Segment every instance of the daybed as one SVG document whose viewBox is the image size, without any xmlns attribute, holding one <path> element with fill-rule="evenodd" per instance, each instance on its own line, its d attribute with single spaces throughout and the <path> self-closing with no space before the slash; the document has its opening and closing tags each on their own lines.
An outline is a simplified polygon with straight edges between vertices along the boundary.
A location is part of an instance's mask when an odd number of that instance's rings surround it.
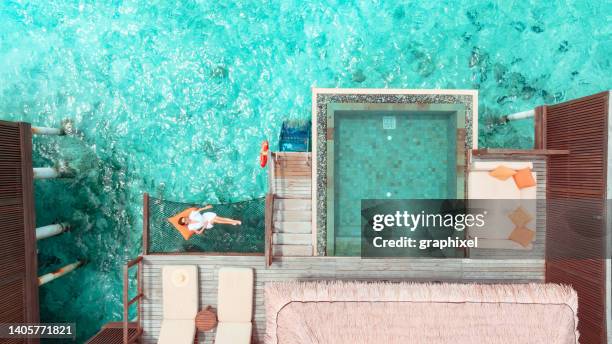
<svg viewBox="0 0 612 344">
<path fill-rule="evenodd" d="M 522 244 L 509 239 L 516 227 L 509 215 L 520 207 L 524 212 L 532 218 L 524 224 L 526 229 L 536 232 L 537 202 L 536 198 L 537 186 L 533 186 L 519 189 L 511 176 L 505 180 L 501 180 L 490 175 L 490 172 L 500 166 L 515 170 L 519 170 L 527 168 L 532 169 L 534 165 L 530 162 L 500 161 L 474 161 L 471 165 L 468 175 L 468 195 L 470 208 L 478 208 L 487 209 L 485 228 L 474 228 L 467 233 L 470 238 L 478 237 L 478 248 L 522 250 L 532 250 L 536 235 Z M 531 170 L 533 180 L 537 181 L 537 174 Z"/>
<path fill-rule="evenodd" d="M 266 326 L 266 344 L 298 344 L 331 343 L 337 344 L 420 343 L 446 344 L 469 343 L 508 343 L 578 344 L 577 319 L 577 294 L 570 287 L 552 284 L 509 284 L 503 285 L 453 284 L 377 283 L 357 282 L 281 282 L 265 284 Z"/>
</svg>

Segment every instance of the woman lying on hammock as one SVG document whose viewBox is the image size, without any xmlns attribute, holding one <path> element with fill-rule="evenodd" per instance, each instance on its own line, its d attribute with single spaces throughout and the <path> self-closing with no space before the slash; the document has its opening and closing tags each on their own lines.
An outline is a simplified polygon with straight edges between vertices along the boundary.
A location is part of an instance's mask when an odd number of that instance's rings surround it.
<svg viewBox="0 0 612 344">
<path fill-rule="evenodd" d="M 236 220 L 228 218 L 217 216 L 217 214 L 213 212 L 206 212 L 202 213 L 202 211 L 207 210 L 212 208 L 212 205 L 207 205 L 207 206 L 194 210 L 190 213 L 188 217 L 181 217 L 178 221 L 179 224 L 184 226 L 186 225 L 189 230 L 194 232 L 197 234 L 201 234 L 205 231 L 203 230 L 212 228 L 214 224 L 240 225 L 241 221 Z"/>
</svg>

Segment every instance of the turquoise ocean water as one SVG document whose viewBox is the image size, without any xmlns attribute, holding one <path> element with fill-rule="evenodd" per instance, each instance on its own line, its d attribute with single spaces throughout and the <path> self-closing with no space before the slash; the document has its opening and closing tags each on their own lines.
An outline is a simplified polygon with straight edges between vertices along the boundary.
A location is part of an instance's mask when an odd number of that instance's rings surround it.
<svg viewBox="0 0 612 344">
<path fill-rule="evenodd" d="M 57 126 L 63 118 L 72 118 L 79 135 L 60 138 L 35 138 L 35 165 L 48 165 L 60 158 L 68 158 L 79 172 L 77 179 L 35 183 L 37 223 L 42 226 L 60 218 L 74 224 L 73 232 L 39 243 L 40 273 L 84 257 L 90 262 L 83 268 L 40 289 L 42 320 L 78 322 L 79 343 L 105 322 L 121 318 L 120 267 L 127 257 L 135 257 L 140 248 L 141 196 L 144 192 L 174 200 L 218 203 L 260 197 L 266 192 L 265 172 L 258 167 L 257 156 L 261 139 L 270 138 L 274 149 L 282 120 L 310 118 L 310 87 L 476 88 L 480 90 L 480 145 L 490 147 L 529 147 L 534 140 L 529 120 L 499 127 L 490 126 L 498 116 L 611 88 L 611 2 L 599 1 L 296 1 L 38 1 L 34 2 L 1 0 L 0 5 L 0 119 L 29 121 L 38 125 Z"/>
</svg>

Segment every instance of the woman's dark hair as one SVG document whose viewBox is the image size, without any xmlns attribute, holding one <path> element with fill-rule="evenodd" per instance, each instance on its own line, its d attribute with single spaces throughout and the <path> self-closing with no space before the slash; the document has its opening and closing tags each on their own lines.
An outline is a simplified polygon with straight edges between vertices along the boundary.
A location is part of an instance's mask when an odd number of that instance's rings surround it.
<svg viewBox="0 0 612 344">
<path fill-rule="evenodd" d="M 182 217 L 178 219 L 178 224 L 182 225 L 186 225 L 186 217 Z"/>
</svg>

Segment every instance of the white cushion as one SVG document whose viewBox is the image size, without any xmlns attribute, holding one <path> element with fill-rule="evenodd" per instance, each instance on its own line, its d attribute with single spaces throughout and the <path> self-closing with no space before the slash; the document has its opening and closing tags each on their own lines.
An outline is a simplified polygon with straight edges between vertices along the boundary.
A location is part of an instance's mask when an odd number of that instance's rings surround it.
<svg viewBox="0 0 612 344">
<path fill-rule="evenodd" d="M 162 289 L 163 315 L 163 319 L 188 319 L 193 321 L 198 311 L 198 272 L 196 266 L 186 265 L 176 265 L 174 266 L 163 266 L 162 273 L 163 282 Z"/>
<path fill-rule="evenodd" d="M 502 181 L 489 175 L 489 173 L 485 171 L 469 171 L 468 178 L 468 197 L 471 199 L 521 199 L 521 193 L 516 184 L 512 178 Z"/>
<path fill-rule="evenodd" d="M 485 217 L 485 225 L 481 228 L 475 227 L 470 229 L 470 236 L 474 237 L 492 239 L 501 239 L 503 240 L 508 239 L 515 226 L 511 220 L 507 215 L 515 209 L 511 209 L 512 205 L 506 204 L 507 201 L 494 203 L 499 206 L 497 208 L 485 207 L 487 210 Z M 509 201 L 513 203 L 515 201 Z"/>
<path fill-rule="evenodd" d="M 166 319 L 162 321 L 161 328 L 157 344 L 193 344 L 196 329 L 195 324 L 195 319 L 187 320 L 178 320 Z"/>
<path fill-rule="evenodd" d="M 519 189 L 512 178 L 503 181 L 489 175 L 488 171 L 502 164 L 510 168 L 519 168 L 532 167 L 532 163 L 521 162 L 512 164 L 500 161 L 488 162 L 473 162 L 481 170 L 469 170 L 468 185 L 469 207 L 473 209 L 483 208 L 487 210 L 484 227 L 470 229 L 468 234 L 471 238 L 478 237 L 478 248 L 531 250 L 532 245 L 525 247 L 508 239 L 515 226 L 508 215 L 521 205 L 534 219 L 527 224 L 527 228 L 536 231 L 537 201 L 537 186 Z M 493 204 L 480 200 L 505 200 Z M 536 173 L 532 172 L 533 177 L 537 181 Z"/>
<path fill-rule="evenodd" d="M 502 165 L 511 169 L 517 170 L 527 168 L 533 169 L 533 162 L 507 161 L 473 161 L 471 168 L 472 170 L 487 171 L 487 172 L 493 170 L 499 166 Z"/>
<path fill-rule="evenodd" d="M 252 318 L 253 296 L 253 270 L 249 268 L 220 268 L 218 275 L 218 316 L 219 322 L 251 322 Z"/>
<path fill-rule="evenodd" d="M 217 325 L 215 340 L 214 344 L 236 344 L 247 343 L 247 344 L 251 342 L 252 325 L 250 322 L 240 323 L 226 322 L 222 322 Z"/>
</svg>

